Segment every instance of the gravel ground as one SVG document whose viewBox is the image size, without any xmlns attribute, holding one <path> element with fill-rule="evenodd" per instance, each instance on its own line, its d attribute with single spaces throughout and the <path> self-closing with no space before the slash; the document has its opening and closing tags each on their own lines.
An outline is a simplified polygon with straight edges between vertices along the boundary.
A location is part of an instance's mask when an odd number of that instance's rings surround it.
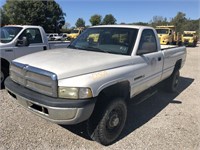
<svg viewBox="0 0 200 150">
<path fill-rule="evenodd" d="M 70 126 L 60 126 L 47 121 L 27 111 L 16 103 L 15 104 L 14 99 L 9 96 L 5 90 L 0 90 L 0 150 L 14 149 L 19 150 L 55 150 L 74 150 L 79 149 L 84 150 L 104 150 L 111 149 L 120 150 L 124 149 L 131 150 L 142 150 L 147 149 L 158 150 L 162 149 L 167 150 L 200 150 L 200 91 L 200 50 L 199 45 L 195 48 L 187 48 L 187 60 L 185 65 L 181 72 L 181 82 L 177 93 L 171 94 L 160 91 L 155 95 L 144 102 L 137 105 L 131 103 L 129 107 L 128 118 L 125 128 L 121 136 L 117 142 L 111 145 L 106 147 L 88 139 L 82 125 Z"/>
</svg>

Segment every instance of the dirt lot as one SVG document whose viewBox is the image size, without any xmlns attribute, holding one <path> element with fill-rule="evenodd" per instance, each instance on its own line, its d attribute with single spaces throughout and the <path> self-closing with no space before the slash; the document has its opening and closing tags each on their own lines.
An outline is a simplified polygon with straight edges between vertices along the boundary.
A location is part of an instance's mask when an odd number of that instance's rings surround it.
<svg viewBox="0 0 200 150">
<path fill-rule="evenodd" d="M 9 96 L 5 90 L 0 90 L 0 150 L 14 149 L 19 150 L 28 150 L 26 149 L 35 150 L 52 150 L 56 149 L 65 150 L 77 149 L 94 150 L 111 149 L 120 150 L 124 149 L 131 150 L 143 150 L 145 149 L 158 150 L 162 149 L 167 150 L 200 150 L 200 73 L 200 45 L 195 48 L 187 48 L 187 60 L 185 65 L 181 72 L 181 82 L 177 93 L 171 94 L 160 91 L 155 95 L 144 102 L 137 105 L 133 104 L 129 105 L 128 119 L 124 130 L 119 140 L 112 145 L 106 147 L 88 139 L 82 126 L 83 125 L 69 126 L 60 126 L 47 121 L 30 113 L 20 106 Z"/>
</svg>

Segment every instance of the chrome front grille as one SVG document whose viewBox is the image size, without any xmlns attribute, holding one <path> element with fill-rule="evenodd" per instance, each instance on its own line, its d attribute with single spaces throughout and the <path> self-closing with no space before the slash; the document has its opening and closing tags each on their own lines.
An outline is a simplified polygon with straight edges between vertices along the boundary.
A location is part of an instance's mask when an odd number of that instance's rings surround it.
<svg viewBox="0 0 200 150">
<path fill-rule="evenodd" d="M 14 62 L 11 64 L 10 71 L 10 76 L 13 81 L 27 88 L 40 93 L 50 96 L 57 97 L 57 77 L 54 73 L 37 68 L 30 66 Z"/>
</svg>

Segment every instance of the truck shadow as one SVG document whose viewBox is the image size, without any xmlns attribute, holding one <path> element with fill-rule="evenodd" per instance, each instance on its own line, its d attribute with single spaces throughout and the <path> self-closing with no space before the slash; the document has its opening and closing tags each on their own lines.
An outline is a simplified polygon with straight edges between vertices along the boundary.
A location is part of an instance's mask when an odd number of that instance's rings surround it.
<svg viewBox="0 0 200 150">
<path fill-rule="evenodd" d="M 129 106 L 128 104 L 128 112 L 126 125 L 119 139 L 119 140 L 125 137 L 132 132 L 146 123 L 154 117 L 161 111 L 169 104 L 172 104 L 177 105 L 182 104 L 182 101 L 175 98 L 188 87 L 191 85 L 194 80 L 194 79 L 182 77 L 180 77 L 180 84 L 177 92 L 175 93 L 168 93 L 163 90 L 158 90 L 158 92 L 153 96 L 149 98 L 143 102 L 139 104 L 135 104 L 134 102 L 131 102 Z"/>
<path fill-rule="evenodd" d="M 177 105 L 182 104 L 182 101 L 180 100 L 175 99 L 178 95 L 191 85 L 194 80 L 190 78 L 180 77 L 180 85 L 178 91 L 175 93 L 167 93 L 161 90 L 160 90 L 153 96 L 149 98 L 143 102 L 139 104 L 137 104 L 133 101 L 130 102 L 128 106 L 128 112 L 126 124 L 122 133 L 118 139 L 116 140 L 118 141 L 124 138 L 138 128 L 142 126 L 154 117 L 161 111 L 169 104 L 173 104 Z M 74 125 L 68 126 L 70 125 L 62 125 L 62 127 L 77 135 L 78 135 L 86 139 L 91 140 L 87 134 L 85 123 L 81 123 L 81 124 Z"/>
</svg>

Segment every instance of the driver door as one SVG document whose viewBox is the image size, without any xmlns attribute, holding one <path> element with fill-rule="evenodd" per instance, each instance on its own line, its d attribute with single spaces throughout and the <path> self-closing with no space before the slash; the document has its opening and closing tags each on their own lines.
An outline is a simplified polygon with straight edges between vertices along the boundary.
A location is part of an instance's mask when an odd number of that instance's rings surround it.
<svg viewBox="0 0 200 150">
<path fill-rule="evenodd" d="M 29 28 L 25 30 L 24 30 L 20 36 L 19 36 L 18 40 L 20 40 L 24 37 L 26 37 L 29 43 L 29 45 L 28 46 L 24 46 L 19 44 L 16 44 L 15 48 L 12 50 L 14 50 L 15 58 L 16 58 L 29 54 L 44 50 L 45 50 L 47 46 L 44 43 L 42 39 L 42 37 L 39 29 L 37 28 Z"/>
<path fill-rule="evenodd" d="M 153 86 L 159 82 L 161 78 L 163 65 L 163 56 L 162 52 L 158 50 L 155 34 L 152 29 L 144 29 L 142 33 L 138 49 L 136 54 L 137 56 L 136 57 L 138 60 L 139 64 L 141 67 L 137 70 L 134 73 L 134 87 L 132 87 L 133 91 L 132 92 L 137 94 Z"/>
</svg>

